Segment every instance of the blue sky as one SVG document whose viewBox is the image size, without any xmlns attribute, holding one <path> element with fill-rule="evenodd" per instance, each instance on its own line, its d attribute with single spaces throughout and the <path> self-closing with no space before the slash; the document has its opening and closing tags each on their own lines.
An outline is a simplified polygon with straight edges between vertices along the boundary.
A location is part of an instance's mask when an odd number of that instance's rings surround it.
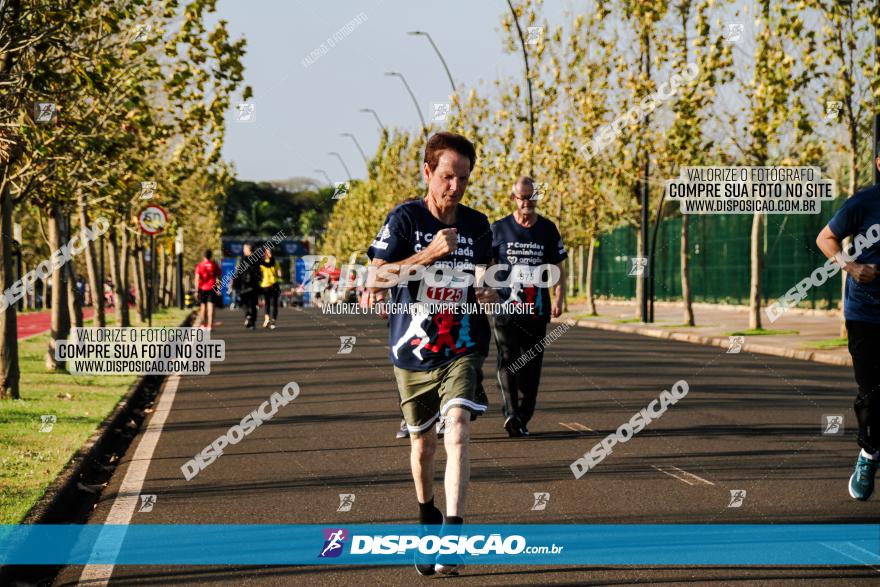
<svg viewBox="0 0 880 587">
<path fill-rule="evenodd" d="M 346 179 L 340 162 L 326 153 L 339 151 L 355 178 L 366 176 L 365 163 L 350 138 L 338 136 L 343 132 L 353 133 L 369 156 L 374 152 L 380 136 L 373 116 L 358 112 L 360 108 L 375 108 L 385 125 L 418 128 L 419 120 L 413 103 L 399 79 L 383 75 L 388 70 L 404 73 L 428 120 L 431 103 L 446 101 L 450 91 L 448 79 L 427 38 L 407 35 L 407 31 L 418 29 L 430 33 L 447 61 L 456 83 L 471 87 L 503 76 L 522 76 L 521 54 L 505 54 L 502 44 L 501 17 L 509 10 L 505 0 L 449 0 L 441 3 L 424 0 L 220 0 L 216 17 L 227 20 L 233 37 L 247 37 L 246 82 L 254 88 L 255 122 L 238 123 L 230 113 L 224 155 L 234 165 L 240 180 L 280 180 L 301 175 L 325 181 L 314 169 L 324 168 L 335 182 Z M 304 66 L 302 60 L 362 12 L 366 19 L 310 65 Z M 568 0 L 548 0 L 542 11 L 546 16 L 559 15 L 574 4 Z"/>
</svg>

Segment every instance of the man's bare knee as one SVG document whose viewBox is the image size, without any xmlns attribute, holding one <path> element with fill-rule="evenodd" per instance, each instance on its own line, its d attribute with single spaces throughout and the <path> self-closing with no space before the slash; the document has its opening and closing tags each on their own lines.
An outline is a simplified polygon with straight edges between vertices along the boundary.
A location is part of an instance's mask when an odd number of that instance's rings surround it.
<svg viewBox="0 0 880 587">
<path fill-rule="evenodd" d="M 412 452 L 421 459 L 426 459 L 433 458 L 436 452 L 437 444 L 437 437 L 433 430 L 430 430 L 417 436 L 415 435 L 411 435 L 411 440 Z"/>
<path fill-rule="evenodd" d="M 446 416 L 444 438 L 446 446 L 455 445 L 464 445 L 468 443 L 470 430 L 470 420 L 469 413 L 463 410 L 456 410 L 456 413 L 451 413 Z"/>
</svg>

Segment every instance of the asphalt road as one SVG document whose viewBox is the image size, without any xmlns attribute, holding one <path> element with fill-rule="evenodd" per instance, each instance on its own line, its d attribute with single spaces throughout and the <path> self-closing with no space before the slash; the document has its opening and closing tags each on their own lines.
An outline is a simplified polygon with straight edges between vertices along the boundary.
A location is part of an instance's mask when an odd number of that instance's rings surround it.
<svg viewBox="0 0 880 587">
<path fill-rule="evenodd" d="M 571 328 L 547 349 L 539 405 L 528 439 L 508 439 L 502 428 L 493 352 L 485 366 L 491 413 L 475 422 L 472 434 L 472 480 L 465 523 L 880 523 L 878 498 L 861 504 L 848 497 L 846 485 L 855 457 L 852 374 L 848 369 L 761 355 L 726 353 L 724 349 L 583 328 Z M 399 420 L 394 379 L 387 357 L 387 328 L 381 318 L 325 316 L 317 310 L 281 310 L 278 330 L 244 331 L 237 311 L 224 311 L 214 337 L 226 340 L 226 361 L 214 364 L 211 376 L 182 378 L 140 492 L 158 495 L 153 511 L 134 514 L 131 524 L 219 523 L 416 523 L 417 510 L 408 463 L 408 442 L 394 439 Z M 527 567 L 469 566 L 455 582 L 468 585 L 600 584 L 604 585 L 657 584 L 851 585 L 880 583 L 879 567 Z M 289 585 L 410 585 L 450 579 L 419 578 L 411 567 L 222 567 L 116 566 L 111 585 Z M 689 395 L 578 481 L 568 465 L 679 379 L 689 382 Z M 298 398 L 190 481 L 185 481 L 179 466 L 291 380 L 303 390 Z M 100 524 L 106 519 L 140 440 L 136 438 L 89 521 Z M 823 415 L 845 415 L 843 436 L 821 435 Z M 83 567 L 66 567 L 58 576 L 57 585 L 76 585 Z M 340 493 L 356 494 L 351 512 L 337 512 Z M 351 354 L 338 354 L 341 335 L 358 337 Z M 532 511 L 536 491 L 551 494 L 545 511 Z M 747 491 L 741 507 L 729 507 L 731 490 Z M 437 501 L 442 504 L 442 449 L 438 466 Z"/>
</svg>

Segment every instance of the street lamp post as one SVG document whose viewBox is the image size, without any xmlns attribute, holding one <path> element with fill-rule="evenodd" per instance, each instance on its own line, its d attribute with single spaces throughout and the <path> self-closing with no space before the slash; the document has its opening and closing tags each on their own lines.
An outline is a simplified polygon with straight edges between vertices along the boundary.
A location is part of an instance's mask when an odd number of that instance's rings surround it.
<svg viewBox="0 0 880 587">
<path fill-rule="evenodd" d="M 313 170 L 317 173 L 320 173 L 324 176 L 328 183 L 331 188 L 335 187 L 331 179 L 327 173 L 324 169 L 317 169 Z"/>
<path fill-rule="evenodd" d="M 376 111 L 372 109 L 368 108 L 361 108 L 358 112 L 366 113 L 370 113 L 373 115 L 383 132 L 387 132 L 386 128 L 380 119 Z"/>
<path fill-rule="evenodd" d="M 452 76 L 447 64 L 441 53 L 429 33 L 417 30 L 415 31 L 411 31 L 407 34 L 415 36 L 425 36 L 429 41 L 441 62 L 447 74 L 453 93 L 456 92 L 455 84 Z"/>
<path fill-rule="evenodd" d="M 364 160 L 365 164 L 368 164 L 368 159 L 356 138 L 353 134 L 349 133 L 341 133 L 340 136 L 347 137 L 351 138 L 355 144 L 358 150 L 362 156 Z"/>
<path fill-rule="evenodd" d="M 422 125 L 423 133 L 427 139 L 428 134 L 427 127 L 420 107 L 418 101 L 402 73 L 396 72 L 386 72 L 385 75 L 390 76 L 399 77 L 403 83 L 409 94 L 417 111 L 420 120 Z"/>
<path fill-rule="evenodd" d="M 328 152 L 328 155 L 331 155 L 337 157 L 342 165 L 349 179 L 349 181 L 353 181 L 353 179 L 349 170 L 343 159 L 339 153 L 337 152 Z"/>
<path fill-rule="evenodd" d="M 525 67 L 525 77 L 527 85 L 528 95 L 530 139 L 530 143 L 534 143 L 534 113 L 533 108 L 532 85 L 530 77 L 530 72 L 528 56 L 525 40 L 522 29 L 518 21 L 517 15 L 510 0 L 507 0 L 512 16 L 521 44 Z M 530 159 L 530 172 L 534 173 L 531 171 L 532 163 Z"/>
</svg>

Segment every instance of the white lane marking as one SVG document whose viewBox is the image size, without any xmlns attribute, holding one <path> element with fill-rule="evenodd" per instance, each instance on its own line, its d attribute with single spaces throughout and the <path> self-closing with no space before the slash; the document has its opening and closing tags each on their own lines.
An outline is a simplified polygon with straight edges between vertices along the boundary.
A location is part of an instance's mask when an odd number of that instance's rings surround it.
<svg viewBox="0 0 880 587">
<path fill-rule="evenodd" d="M 692 473 L 683 470 L 677 467 L 673 466 L 669 466 L 669 468 L 674 469 L 684 475 L 697 480 L 706 484 L 714 486 L 715 484 L 712 482 L 702 478 Z"/>
<path fill-rule="evenodd" d="M 691 486 L 695 484 L 685 479 L 667 471 L 657 466 L 653 465 L 651 466 L 658 471 L 676 479 L 685 483 Z"/>
<path fill-rule="evenodd" d="M 880 555 L 865 549 L 852 542 L 847 542 L 847 544 L 867 554 L 867 555 L 876 559 L 880 562 Z"/>
<path fill-rule="evenodd" d="M 594 433 L 595 431 L 588 427 L 580 423 L 576 422 L 566 423 L 560 422 L 559 424 L 564 427 L 577 432 L 589 432 Z"/>
<path fill-rule="evenodd" d="M 876 567 L 878 566 L 870 565 L 868 562 L 861 559 L 853 556 L 829 544 L 825 543 L 820 543 L 821 545 L 860 563 L 880 573 L 880 568 Z M 857 548 L 867 553 L 876 558 L 877 558 L 877 555 L 865 550 L 850 542 L 846 543 Z"/>
<path fill-rule="evenodd" d="M 173 403 L 180 379 L 180 374 L 173 374 L 166 380 L 163 391 L 153 413 L 152 417 L 136 449 L 104 525 L 128 525 L 138 504 L 139 498 L 153 454 Z M 81 573 L 78 585 L 87 585 L 91 587 L 108 586 L 115 564 L 87 564 Z M 121 546 L 119 542 L 108 542 L 106 550 L 112 553 L 114 560 Z M 95 547 L 102 543 L 100 534 Z M 107 553 L 102 551 L 102 557 Z M 107 539 L 112 536 L 108 533 Z"/>
</svg>

